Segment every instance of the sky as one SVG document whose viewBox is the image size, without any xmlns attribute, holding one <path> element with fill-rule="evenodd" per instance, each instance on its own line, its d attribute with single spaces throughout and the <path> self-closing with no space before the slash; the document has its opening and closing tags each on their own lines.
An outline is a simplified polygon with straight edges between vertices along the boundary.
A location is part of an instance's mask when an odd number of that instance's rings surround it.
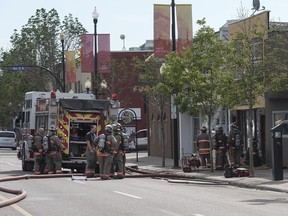
<svg viewBox="0 0 288 216">
<path fill-rule="evenodd" d="M 138 47 L 145 43 L 146 40 L 153 39 L 153 4 L 171 4 L 171 0 L 77 0 L 11 0 L 7 1 L 1 1 L 0 16 L 0 46 L 6 50 L 11 49 L 10 36 L 13 35 L 14 29 L 20 30 L 27 23 L 29 18 L 34 15 L 37 9 L 45 8 L 47 12 L 53 8 L 57 10 L 61 20 L 67 15 L 72 14 L 73 17 L 77 17 L 90 34 L 94 32 L 94 26 L 92 17 L 92 13 L 95 7 L 99 13 L 97 28 L 97 33 L 109 33 L 111 42 L 110 46 L 112 51 L 120 51 L 123 47 L 123 42 L 120 38 L 121 33 L 125 35 L 125 45 L 126 49 L 133 47 Z M 175 0 L 175 4 L 192 4 L 192 13 L 193 33 L 195 34 L 199 28 L 196 21 L 205 17 L 207 24 L 216 31 L 225 24 L 227 20 L 233 19 L 237 19 L 241 7 L 243 7 L 248 14 L 252 14 L 252 5 L 253 0 Z M 277 21 L 288 22 L 288 0 L 260 0 L 260 4 L 270 11 L 270 20 Z"/>
</svg>

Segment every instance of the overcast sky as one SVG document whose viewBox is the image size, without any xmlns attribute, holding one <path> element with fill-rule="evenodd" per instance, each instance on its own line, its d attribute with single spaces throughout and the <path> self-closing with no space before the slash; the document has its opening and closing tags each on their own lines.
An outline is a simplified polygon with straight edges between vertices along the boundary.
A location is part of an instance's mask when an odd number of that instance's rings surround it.
<svg viewBox="0 0 288 216">
<path fill-rule="evenodd" d="M 79 0 L 9 0 L 1 1 L 0 24 L 0 47 L 6 49 L 10 49 L 10 37 L 13 33 L 14 29 L 21 30 L 22 26 L 26 24 L 31 16 L 35 15 L 36 9 L 45 8 L 47 12 L 53 8 L 57 10 L 62 21 L 64 16 L 71 13 L 73 17 L 77 17 L 89 33 L 93 33 L 93 24 L 92 13 L 96 5 L 99 14 L 99 18 L 97 28 L 98 33 L 110 33 L 111 41 L 111 50 L 115 51 L 122 50 L 122 41 L 119 35 L 124 34 L 126 38 L 125 40 L 126 50 L 130 47 L 138 47 L 144 43 L 148 39 L 153 39 L 153 4 L 171 4 L 171 0 Z M 242 5 L 249 14 L 252 14 L 252 4 L 253 0 L 175 0 L 175 4 L 192 4 L 192 10 L 193 28 L 194 34 L 199 28 L 196 23 L 196 21 L 205 17 L 208 25 L 217 31 L 221 26 L 225 24 L 226 20 L 238 18 L 238 12 Z M 265 6 L 270 11 L 270 20 L 288 22 L 288 0 L 260 0 L 261 6 Z"/>
</svg>

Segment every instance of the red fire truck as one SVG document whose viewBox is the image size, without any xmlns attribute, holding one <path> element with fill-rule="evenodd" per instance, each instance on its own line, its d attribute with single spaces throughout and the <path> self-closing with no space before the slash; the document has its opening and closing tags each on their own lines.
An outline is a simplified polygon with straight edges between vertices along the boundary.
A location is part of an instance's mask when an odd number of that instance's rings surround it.
<svg viewBox="0 0 288 216">
<path fill-rule="evenodd" d="M 90 126 L 93 124 L 97 125 L 97 135 L 101 133 L 106 124 L 108 124 L 109 116 L 110 100 L 95 99 L 94 94 L 74 93 L 48 92 L 27 92 L 25 95 L 25 105 L 22 112 L 21 121 L 21 131 L 22 137 L 18 151 L 18 158 L 22 160 L 22 171 L 32 171 L 34 167 L 32 145 L 32 138 L 40 127 L 44 128 L 47 135 L 50 126 L 54 125 L 57 129 L 57 133 L 63 145 L 62 158 L 62 167 L 81 172 L 85 170 L 86 161 L 84 153 L 86 149 L 85 134 L 90 131 Z"/>
</svg>

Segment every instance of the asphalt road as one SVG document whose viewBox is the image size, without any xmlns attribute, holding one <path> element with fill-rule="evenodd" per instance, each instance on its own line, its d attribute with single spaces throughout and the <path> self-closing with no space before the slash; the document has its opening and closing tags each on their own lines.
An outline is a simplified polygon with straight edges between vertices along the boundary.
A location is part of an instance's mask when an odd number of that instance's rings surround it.
<svg viewBox="0 0 288 216">
<path fill-rule="evenodd" d="M 204 182 L 179 183 L 170 183 L 163 179 L 141 178 L 128 178 L 121 180 L 114 180 L 104 181 L 97 179 L 88 179 L 88 181 L 78 180 L 71 181 L 71 178 L 34 179 L 4 182 L 0 182 L 0 186 L 15 189 L 21 189 L 26 191 L 28 195 L 25 199 L 13 205 L 0 209 L 1 216 L 6 215 L 19 216 L 23 215 L 44 216 L 53 215 L 72 216 L 87 215 L 112 216 L 116 215 L 135 216 L 209 216 L 269 216 L 288 215 L 288 201 L 287 194 L 238 188 L 225 185 L 208 184 Z M 16 152 L 11 150 L 0 149 L 0 177 L 5 177 L 13 175 L 22 175 L 21 166 L 21 162 L 16 157 Z M 7 193 L 0 192 L 0 201 L 15 196 Z"/>
</svg>

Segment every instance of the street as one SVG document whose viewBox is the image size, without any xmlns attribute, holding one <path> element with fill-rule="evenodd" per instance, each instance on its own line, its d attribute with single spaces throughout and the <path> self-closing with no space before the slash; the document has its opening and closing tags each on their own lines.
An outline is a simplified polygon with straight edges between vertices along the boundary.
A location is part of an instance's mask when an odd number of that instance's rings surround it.
<svg viewBox="0 0 288 216">
<path fill-rule="evenodd" d="M 169 215 L 176 216 L 239 216 L 244 215 L 266 216 L 288 215 L 288 203 L 287 194 L 272 192 L 238 188 L 226 185 L 209 184 L 202 182 L 195 182 L 190 184 L 170 183 L 165 179 L 139 178 L 126 178 L 122 180 L 115 180 L 103 181 L 97 178 L 84 181 L 80 179 L 72 181 L 71 178 L 51 178 L 35 179 L 1 182 L 0 186 L 12 189 L 21 189 L 27 192 L 27 197 L 23 200 L 13 205 L 5 207 L 1 209 L 1 215 L 26 215 L 24 216 L 33 215 L 47 216 L 54 215 L 107 215 L 111 216 L 116 215 L 133 215 L 165 216 Z M 33 173 L 24 173 L 21 169 L 21 161 L 16 158 L 16 151 L 8 149 L 0 149 L 0 178 Z M 0 201 L 16 196 L 14 195 L 0 192 Z M 134 152 L 128 157 L 135 157 Z M 139 158 L 144 153 L 139 152 Z"/>
</svg>

